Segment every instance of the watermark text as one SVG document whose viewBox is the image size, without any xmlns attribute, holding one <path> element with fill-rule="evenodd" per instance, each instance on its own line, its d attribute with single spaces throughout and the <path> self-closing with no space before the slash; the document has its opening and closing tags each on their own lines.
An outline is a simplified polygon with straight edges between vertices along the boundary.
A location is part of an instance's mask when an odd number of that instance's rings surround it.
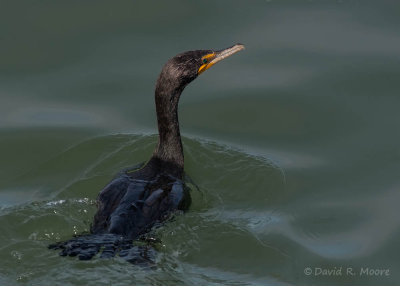
<svg viewBox="0 0 400 286">
<path fill-rule="evenodd" d="M 304 268 L 304 274 L 307 276 L 343 276 L 374 277 L 389 277 L 391 274 L 389 268 L 385 268 L 363 267 L 345 267 L 342 266 L 338 267 L 333 267 L 329 268 L 325 267 L 308 267 Z"/>
</svg>

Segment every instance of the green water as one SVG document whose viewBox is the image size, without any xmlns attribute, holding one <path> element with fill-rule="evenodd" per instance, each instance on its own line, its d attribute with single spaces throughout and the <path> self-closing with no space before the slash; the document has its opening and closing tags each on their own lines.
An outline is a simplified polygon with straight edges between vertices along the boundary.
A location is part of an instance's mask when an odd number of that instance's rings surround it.
<svg viewBox="0 0 400 286">
<path fill-rule="evenodd" d="M 370 285 L 399 285 L 400 185 L 399 83 L 400 67 L 399 4 L 386 1 L 167 1 L 24 1 L 0 1 L 0 285 Z M 149 270 L 130 264 L 119 258 L 84 261 L 61 257 L 46 248 L 49 244 L 89 230 L 97 194 L 119 170 L 147 161 L 157 141 L 153 93 L 155 81 L 163 63 L 178 52 L 193 49 L 220 49 L 238 42 L 245 44 L 246 50 L 207 71 L 185 89 L 181 99 L 179 113 L 185 153 L 185 171 L 199 188 L 192 190 L 193 203 L 188 213 L 177 216 L 154 233 L 162 242 L 158 247 L 156 269 Z M 385 270 L 368 275 L 365 268 Z M 336 274 L 319 274 L 320 270 L 334 270 Z"/>
</svg>

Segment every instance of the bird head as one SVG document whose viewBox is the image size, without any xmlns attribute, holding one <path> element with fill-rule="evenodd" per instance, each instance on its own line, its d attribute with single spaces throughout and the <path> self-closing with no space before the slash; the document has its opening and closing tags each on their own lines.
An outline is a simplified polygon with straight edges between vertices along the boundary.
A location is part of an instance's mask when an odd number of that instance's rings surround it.
<svg viewBox="0 0 400 286">
<path fill-rule="evenodd" d="M 179 93 L 183 90 L 185 86 L 195 79 L 199 75 L 220 61 L 244 49 L 244 45 L 237 44 L 233 46 L 222 50 L 215 51 L 211 50 L 199 50 L 183 52 L 170 59 L 164 66 L 158 79 L 157 88 L 163 87 L 164 91 L 168 93 L 175 91 Z"/>
</svg>

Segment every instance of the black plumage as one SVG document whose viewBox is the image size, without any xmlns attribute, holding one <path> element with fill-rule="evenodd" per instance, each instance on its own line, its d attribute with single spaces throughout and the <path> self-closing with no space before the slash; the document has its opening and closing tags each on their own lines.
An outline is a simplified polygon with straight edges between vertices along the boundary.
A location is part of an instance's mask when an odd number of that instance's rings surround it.
<svg viewBox="0 0 400 286">
<path fill-rule="evenodd" d="M 132 240 L 139 238 L 157 224 L 164 221 L 175 211 L 179 210 L 183 211 L 187 210 L 191 202 L 190 193 L 183 180 L 184 157 L 179 127 L 178 114 L 178 103 L 183 89 L 201 73 L 219 61 L 245 48 L 239 44 L 221 51 L 203 50 L 189 51 L 177 55 L 169 60 L 164 66 L 157 80 L 155 91 L 155 99 L 159 137 L 157 145 L 151 158 L 143 167 L 137 170 L 124 171 L 108 184 L 100 193 L 97 199 L 98 209 L 91 227 L 91 234 L 79 236 L 65 242 L 61 242 L 51 245 L 50 248 L 61 249 L 61 255 L 77 256 L 81 259 L 89 259 L 102 249 L 102 257 L 114 256 L 116 253 L 128 260 L 138 262 L 140 257 L 145 260 L 149 250 L 132 246 Z"/>
</svg>

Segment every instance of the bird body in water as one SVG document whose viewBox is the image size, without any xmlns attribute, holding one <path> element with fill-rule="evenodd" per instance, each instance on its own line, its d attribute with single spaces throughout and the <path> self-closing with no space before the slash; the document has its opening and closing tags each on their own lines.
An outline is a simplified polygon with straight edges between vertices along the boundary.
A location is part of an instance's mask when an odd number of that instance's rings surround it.
<svg viewBox="0 0 400 286">
<path fill-rule="evenodd" d="M 169 60 L 164 66 L 157 80 L 155 91 L 155 98 L 159 136 L 157 145 L 151 158 L 143 167 L 136 170 L 124 171 L 107 185 L 99 194 L 97 200 L 98 209 L 91 227 L 91 234 L 79 236 L 65 242 L 59 242 L 48 247 L 61 250 L 61 255 L 77 256 L 82 260 L 91 258 L 101 250 L 103 257 L 113 256 L 118 252 L 120 257 L 125 257 L 128 261 L 135 262 L 140 255 L 143 259 L 143 249 L 132 247 L 132 240 L 137 239 L 151 229 L 156 224 L 165 220 L 175 211 L 179 210 L 183 211 L 187 210 L 191 202 L 190 193 L 183 180 L 184 158 L 178 119 L 178 102 L 184 88 L 200 74 L 221 60 L 243 49 L 244 45 L 238 44 L 220 51 L 204 50 L 189 51 L 177 55 Z"/>
</svg>

